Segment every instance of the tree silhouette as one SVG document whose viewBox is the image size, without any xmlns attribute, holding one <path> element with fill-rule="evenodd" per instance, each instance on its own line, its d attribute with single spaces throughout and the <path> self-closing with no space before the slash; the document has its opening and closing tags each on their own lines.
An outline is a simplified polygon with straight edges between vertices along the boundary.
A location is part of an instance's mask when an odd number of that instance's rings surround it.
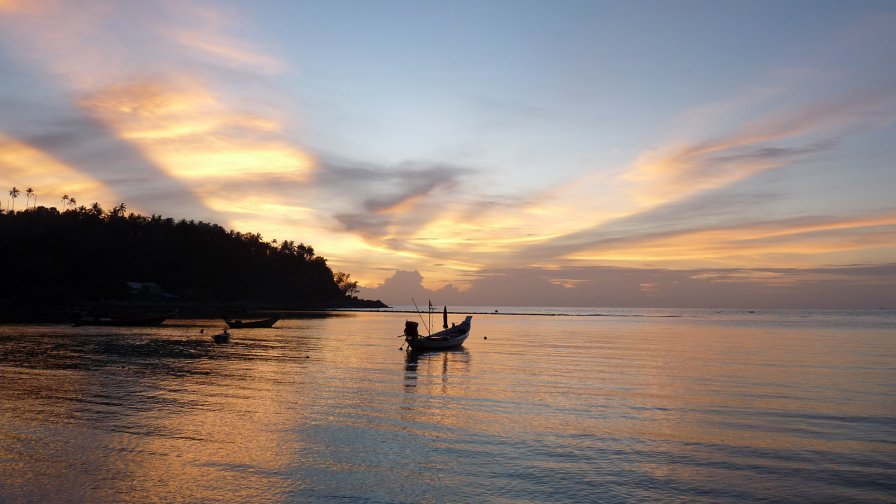
<svg viewBox="0 0 896 504">
<path fill-rule="evenodd" d="M 118 215 L 103 210 L 99 203 L 92 203 L 89 208 L 81 206 L 61 212 L 55 208 L 38 207 L 26 212 L 0 212 L 0 237 L 16 237 L 16 247 L 0 247 L 0 269 L 7 285 L 17 285 L 18 295 L 0 302 L 32 308 L 46 307 L 58 313 L 60 308 L 97 302 L 122 303 L 154 303 L 187 306 L 221 306 L 276 309 L 280 310 L 340 306 L 359 306 L 365 302 L 354 298 L 358 286 L 347 273 L 334 274 L 323 257 L 316 256 L 311 246 L 289 240 L 265 242 L 259 233 L 229 231 L 215 224 L 131 213 L 123 217 L 123 203 L 115 206 Z M 128 293 L 127 281 L 159 285 L 166 296 Z M 66 195 L 65 206 L 77 206 L 76 199 Z"/>
<path fill-rule="evenodd" d="M 340 271 L 334 274 L 334 282 L 343 294 L 348 297 L 352 297 L 358 290 L 358 282 L 350 279 L 351 275 Z"/>
<path fill-rule="evenodd" d="M 37 207 L 33 211 L 0 214 L 0 237 L 16 237 L 16 247 L 0 247 L 0 268 L 8 285 L 18 285 L 19 295 L 3 302 L 34 306 L 57 306 L 100 301 L 145 302 L 128 295 L 126 282 L 155 283 L 172 296 L 150 301 L 164 303 L 195 303 L 207 306 L 219 303 L 239 306 L 287 309 L 338 305 L 358 301 L 347 297 L 355 293 L 355 284 L 346 273 L 341 274 L 342 284 L 338 286 L 325 258 L 314 255 L 312 246 L 287 240 L 277 243 L 265 242 L 259 233 L 229 231 L 215 224 L 131 213 L 124 217 L 103 211 L 99 203 L 78 207 L 75 198 L 67 197 L 65 203 L 76 208 L 61 212 L 54 208 Z M 123 205 L 115 207 L 120 215 Z"/>
<path fill-rule="evenodd" d="M 70 198 L 68 194 L 64 194 L 61 199 L 63 207 L 67 206 Z"/>
<path fill-rule="evenodd" d="M 16 187 L 14 186 L 9 192 L 9 194 L 12 198 L 12 211 L 14 211 L 14 206 L 15 200 L 19 195 L 21 191 Z"/>
<path fill-rule="evenodd" d="M 124 216 L 127 208 L 126 203 L 122 202 L 117 205 L 113 207 L 112 211 L 110 213 L 114 216 Z"/>
<path fill-rule="evenodd" d="M 28 207 L 28 202 L 30 201 L 31 197 L 35 197 L 35 205 L 36 207 L 36 196 L 33 189 L 34 188 L 28 187 L 25 192 L 26 194 L 26 211 Z"/>
</svg>

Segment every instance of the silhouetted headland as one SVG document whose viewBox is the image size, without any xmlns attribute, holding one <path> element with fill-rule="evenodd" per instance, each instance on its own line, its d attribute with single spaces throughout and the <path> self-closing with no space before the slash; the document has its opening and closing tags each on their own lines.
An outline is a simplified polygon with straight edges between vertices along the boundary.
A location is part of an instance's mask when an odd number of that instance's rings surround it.
<svg viewBox="0 0 896 504">
<path fill-rule="evenodd" d="M 288 240 L 266 242 L 258 233 L 241 233 L 210 223 L 126 213 L 118 206 L 114 212 L 105 212 L 96 205 L 62 211 L 41 206 L 24 211 L 0 213 L 0 269 L 5 287 L 0 297 L 0 321 L 43 321 L 68 320 L 73 310 L 163 310 L 177 307 L 182 315 L 220 315 L 223 311 L 246 310 L 276 310 L 287 311 L 308 309 L 386 307 L 379 301 L 361 300 L 354 296 L 358 285 L 345 273 L 332 271 L 323 257 L 317 256 L 311 246 Z"/>
</svg>

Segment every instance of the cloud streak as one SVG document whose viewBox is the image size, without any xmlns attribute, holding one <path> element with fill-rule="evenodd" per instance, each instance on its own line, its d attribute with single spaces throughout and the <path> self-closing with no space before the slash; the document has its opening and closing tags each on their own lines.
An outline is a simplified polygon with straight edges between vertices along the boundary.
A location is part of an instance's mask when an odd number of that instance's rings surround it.
<svg viewBox="0 0 896 504">
<path fill-rule="evenodd" d="M 113 195 L 117 199 L 126 200 L 136 208 L 158 208 L 173 205 L 198 216 L 210 217 L 210 212 L 193 190 L 177 179 L 167 177 L 162 169 L 140 151 L 121 139 L 102 124 L 71 110 L 69 118 L 43 125 L 48 131 L 11 139 L 16 144 L 26 146 L 27 150 L 38 152 L 44 157 L 51 159 L 53 163 L 40 167 L 45 171 L 62 166 L 67 170 L 80 172 L 84 177 L 81 187 L 89 187 L 98 192 L 91 195 L 79 194 L 80 201 L 88 203 L 87 199 L 99 200 L 101 195 Z M 76 193 L 73 188 L 59 180 L 56 184 L 40 189 L 63 193 Z M 34 167 L 28 167 L 28 178 L 33 178 Z"/>
<path fill-rule="evenodd" d="M 677 200 L 700 192 L 716 189 L 753 176 L 759 173 L 809 159 L 815 155 L 833 150 L 841 138 L 861 130 L 876 129 L 893 124 L 892 112 L 896 102 L 896 87 L 879 91 L 864 91 L 852 96 L 831 98 L 802 107 L 778 109 L 766 117 L 743 126 L 733 134 L 718 139 L 694 142 L 680 146 L 663 148 L 659 153 L 651 152 L 640 159 L 621 177 L 632 184 L 635 199 L 651 205 Z"/>
<path fill-rule="evenodd" d="M 335 214 L 336 219 L 349 231 L 359 233 L 367 239 L 388 241 L 396 235 L 407 236 L 450 206 L 451 193 L 459 184 L 459 178 L 469 170 L 450 166 L 425 166 L 406 164 L 395 168 L 350 167 L 328 166 L 323 170 L 327 173 L 318 180 L 329 184 L 331 190 L 337 187 L 351 195 L 355 207 L 360 206 L 359 211 Z"/>
<path fill-rule="evenodd" d="M 786 261 L 817 262 L 827 260 L 822 254 L 878 248 L 893 249 L 896 245 L 896 211 L 892 208 L 881 213 L 847 216 L 813 215 L 772 219 L 751 219 L 751 209 L 760 208 L 778 197 L 772 194 L 739 195 L 721 191 L 686 201 L 667 204 L 585 230 L 546 241 L 519 251 L 516 260 L 524 263 L 540 263 L 553 260 L 577 263 L 612 263 L 618 261 L 631 264 L 679 263 L 692 267 L 696 264 L 720 263 L 750 265 Z"/>
<path fill-rule="evenodd" d="M 251 80 L 253 71 L 268 74 L 283 71 L 286 65 L 228 34 L 236 14 L 192 3 L 174 1 L 141 5 L 124 12 L 120 3 L 100 1 L 77 5 L 52 2 L 31 2 L 26 9 L 8 9 L 9 17 L 0 19 L 9 30 L 18 32 L 14 54 L 39 55 L 22 58 L 0 55 L 0 65 L 43 85 L 32 89 L 9 88 L 15 99 L 0 122 L 0 128 L 16 139 L 95 180 L 106 198 L 126 199 L 133 209 L 160 214 L 171 209 L 198 219 L 219 220 L 230 203 L 222 201 L 211 190 L 213 180 L 278 174 L 302 180 L 313 167 L 313 160 L 283 134 L 284 126 L 276 108 L 256 99 L 249 108 L 234 95 L 232 84 Z M 122 33 L 90 29 L 97 24 L 119 22 L 122 18 L 138 22 L 139 28 Z M 228 72 L 228 82 L 221 84 L 216 68 Z M 41 178 L 36 166 L 29 178 Z"/>
</svg>

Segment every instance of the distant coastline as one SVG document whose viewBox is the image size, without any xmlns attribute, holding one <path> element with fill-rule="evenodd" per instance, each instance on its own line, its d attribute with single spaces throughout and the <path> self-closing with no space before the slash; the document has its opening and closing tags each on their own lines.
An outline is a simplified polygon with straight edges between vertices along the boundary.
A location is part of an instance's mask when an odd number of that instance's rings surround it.
<svg viewBox="0 0 896 504">
<path fill-rule="evenodd" d="M 783 319 L 801 320 L 815 317 L 850 316 L 881 317 L 892 321 L 896 325 L 896 310 L 886 309 L 830 309 L 790 308 L 768 309 L 722 308 L 661 308 L 627 307 L 597 308 L 573 307 L 550 307 L 448 306 L 449 314 L 465 315 L 558 317 L 568 317 L 669 319 L 691 318 L 716 319 L 736 318 L 746 320 Z M 336 308 L 331 311 L 342 312 L 416 314 L 428 315 L 426 310 L 417 311 L 412 307 L 397 305 L 392 307 L 378 308 Z M 433 315 L 441 314 L 441 304 Z"/>
</svg>

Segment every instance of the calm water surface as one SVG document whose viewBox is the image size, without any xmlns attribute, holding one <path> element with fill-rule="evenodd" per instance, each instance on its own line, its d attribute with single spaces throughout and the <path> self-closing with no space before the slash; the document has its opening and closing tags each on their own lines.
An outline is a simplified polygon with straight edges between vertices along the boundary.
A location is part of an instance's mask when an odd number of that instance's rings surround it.
<svg viewBox="0 0 896 504">
<path fill-rule="evenodd" d="M 495 315 L 490 307 L 473 316 L 473 333 L 462 350 L 411 356 L 399 350 L 403 321 L 416 315 L 400 313 L 349 313 L 327 318 L 281 321 L 275 329 L 234 330 L 230 345 L 214 345 L 208 335 L 222 327 L 218 320 L 181 320 L 153 329 L 0 326 L 0 502 L 735 502 L 896 502 L 896 312 L 770 312 L 639 310 L 535 310 L 576 316 L 538 316 L 530 309 L 502 309 Z"/>
</svg>

